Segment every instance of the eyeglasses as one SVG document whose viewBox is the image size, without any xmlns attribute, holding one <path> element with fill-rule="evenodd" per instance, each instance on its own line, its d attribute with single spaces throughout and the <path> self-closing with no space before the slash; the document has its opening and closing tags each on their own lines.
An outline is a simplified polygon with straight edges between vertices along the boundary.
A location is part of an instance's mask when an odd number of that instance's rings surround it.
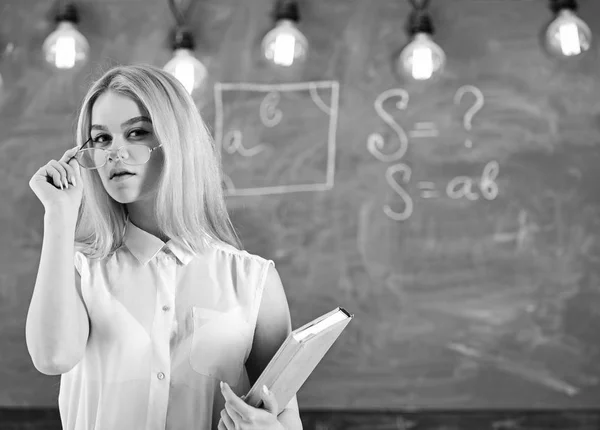
<svg viewBox="0 0 600 430">
<path fill-rule="evenodd" d="M 125 164 L 130 165 L 142 165 L 149 161 L 152 152 L 161 146 L 161 144 L 153 148 L 140 144 L 127 144 L 116 149 L 117 158 Z M 107 162 L 110 155 L 114 150 L 109 150 L 101 148 L 85 148 L 78 151 L 73 158 L 85 169 L 97 169 L 103 167 Z M 92 140 L 90 139 L 81 146 L 82 148 Z"/>
</svg>

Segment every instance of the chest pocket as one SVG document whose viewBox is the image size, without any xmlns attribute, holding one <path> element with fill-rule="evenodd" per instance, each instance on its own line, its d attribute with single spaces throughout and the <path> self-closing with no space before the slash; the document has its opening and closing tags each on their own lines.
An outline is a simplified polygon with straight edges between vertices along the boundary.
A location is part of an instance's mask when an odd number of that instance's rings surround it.
<svg viewBox="0 0 600 430">
<path fill-rule="evenodd" d="M 247 351 L 250 346 L 251 328 L 244 318 L 239 306 L 226 311 L 219 311 L 212 309 L 192 306 L 193 330 L 190 355 L 190 364 L 193 370 L 200 374 L 224 381 L 233 387 L 237 385 L 241 376 Z"/>
</svg>

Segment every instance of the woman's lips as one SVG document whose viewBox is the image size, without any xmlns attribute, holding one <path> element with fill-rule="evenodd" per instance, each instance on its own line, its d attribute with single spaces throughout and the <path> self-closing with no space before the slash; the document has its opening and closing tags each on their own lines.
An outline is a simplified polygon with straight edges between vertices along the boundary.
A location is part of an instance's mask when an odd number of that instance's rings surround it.
<svg viewBox="0 0 600 430">
<path fill-rule="evenodd" d="M 132 173 L 126 173 L 124 174 L 115 176 L 110 180 L 113 181 L 118 182 L 122 182 L 136 175 Z"/>
</svg>

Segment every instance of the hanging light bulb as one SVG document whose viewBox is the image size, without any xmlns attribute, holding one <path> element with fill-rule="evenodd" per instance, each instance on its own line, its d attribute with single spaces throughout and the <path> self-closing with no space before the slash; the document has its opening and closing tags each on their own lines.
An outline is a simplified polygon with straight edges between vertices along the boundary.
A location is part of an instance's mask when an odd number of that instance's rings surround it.
<svg viewBox="0 0 600 430">
<path fill-rule="evenodd" d="M 176 31 L 173 44 L 173 58 L 164 66 L 164 70 L 177 78 L 184 86 L 190 94 L 201 87 L 205 83 L 208 73 L 206 68 L 203 63 L 198 60 L 194 55 L 193 50 L 195 45 L 191 32 L 186 29 L 180 27 Z"/>
<path fill-rule="evenodd" d="M 556 17 L 549 25 L 545 34 L 545 41 L 548 51 L 554 55 L 560 57 L 577 57 L 589 50 L 591 45 L 592 35 L 591 31 L 587 24 L 576 15 L 577 4 L 576 0 L 552 0 L 551 7 Z"/>
<path fill-rule="evenodd" d="M 415 8 L 412 13 L 410 19 L 410 30 L 411 40 L 401 52 L 396 61 L 395 68 L 397 73 L 402 76 L 417 81 L 433 80 L 443 73 L 446 57 L 442 49 L 432 40 L 433 26 L 429 15 L 423 8 Z"/>
<path fill-rule="evenodd" d="M 297 29 L 296 24 L 299 20 L 299 15 L 298 6 L 295 0 L 277 0 L 274 16 L 276 22 L 275 27 L 266 34 L 262 41 L 262 51 L 265 58 L 270 62 L 278 66 L 289 67 L 305 62 L 308 52 L 308 39 Z"/>
<path fill-rule="evenodd" d="M 56 30 L 49 35 L 45 40 L 43 44 L 43 49 L 45 60 L 54 67 L 61 69 L 71 69 L 87 61 L 89 54 L 89 45 L 85 37 L 77 30 L 76 25 L 79 21 L 79 17 L 77 9 L 74 4 L 68 3 L 62 8 L 58 12 L 55 18 L 57 25 Z"/>
</svg>

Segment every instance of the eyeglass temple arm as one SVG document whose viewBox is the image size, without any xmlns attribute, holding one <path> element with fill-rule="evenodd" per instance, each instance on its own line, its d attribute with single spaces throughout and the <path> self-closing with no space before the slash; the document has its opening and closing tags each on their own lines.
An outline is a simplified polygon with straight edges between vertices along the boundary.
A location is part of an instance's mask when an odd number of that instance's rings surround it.
<svg viewBox="0 0 600 430">
<path fill-rule="evenodd" d="M 90 137 L 89 139 L 84 142 L 78 149 L 74 155 L 67 161 L 67 163 L 74 159 L 75 159 L 76 156 L 78 152 L 92 140 Z"/>
</svg>

